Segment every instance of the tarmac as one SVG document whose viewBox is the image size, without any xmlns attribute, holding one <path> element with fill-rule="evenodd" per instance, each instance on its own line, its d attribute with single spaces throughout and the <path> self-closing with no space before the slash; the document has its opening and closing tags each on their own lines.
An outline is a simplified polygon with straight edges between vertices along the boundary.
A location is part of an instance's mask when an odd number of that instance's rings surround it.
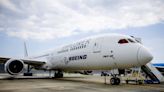
<svg viewBox="0 0 164 92">
<path fill-rule="evenodd" d="M 139 85 L 133 84 L 126 84 L 122 81 L 123 82 L 119 85 L 110 85 L 109 79 L 111 78 L 109 77 L 102 77 L 98 75 L 89 75 L 71 74 L 65 74 L 64 78 L 54 79 L 48 76 L 46 76 L 43 74 L 39 75 L 35 76 L 37 75 L 30 77 L 20 76 L 13 78 L 7 77 L 7 75 L 0 75 L 0 92 L 164 92 L 164 84 L 143 84 Z M 106 82 L 105 84 L 105 80 L 106 78 Z"/>
</svg>

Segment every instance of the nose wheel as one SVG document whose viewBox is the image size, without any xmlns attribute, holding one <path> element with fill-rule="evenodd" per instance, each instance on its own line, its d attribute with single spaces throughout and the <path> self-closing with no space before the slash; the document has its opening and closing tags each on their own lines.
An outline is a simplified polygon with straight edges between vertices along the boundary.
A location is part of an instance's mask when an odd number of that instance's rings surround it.
<svg viewBox="0 0 164 92">
<path fill-rule="evenodd" d="M 114 77 L 110 79 L 111 86 L 112 85 L 119 85 L 120 83 L 120 78 L 116 77 Z"/>
</svg>

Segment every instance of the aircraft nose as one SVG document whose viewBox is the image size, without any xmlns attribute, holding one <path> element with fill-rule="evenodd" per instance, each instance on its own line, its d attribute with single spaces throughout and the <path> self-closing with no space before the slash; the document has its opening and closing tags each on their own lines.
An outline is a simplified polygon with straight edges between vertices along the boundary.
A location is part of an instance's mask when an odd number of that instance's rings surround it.
<svg viewBox="0 0 164 92">
<path fill-rule="evenodd" d="M 144 47 L 140 47 L 139 51 L 138 52 L 138 62 L 142 65 L 144 65 L 152 60 L 153 58 L 152 54 L 145 48 Z"/>
</svg>

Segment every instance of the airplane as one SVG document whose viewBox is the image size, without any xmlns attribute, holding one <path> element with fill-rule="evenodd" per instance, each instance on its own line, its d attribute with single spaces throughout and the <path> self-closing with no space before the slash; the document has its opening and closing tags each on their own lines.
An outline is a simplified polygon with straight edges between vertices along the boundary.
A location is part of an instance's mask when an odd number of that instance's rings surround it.
<svg viewBox="0 0 164 92">
<path fill-rule="evenodd" d="M 120 69 L 124 69 L 139 66 L 145 65 L 153 59 L 152 55 L 147 48 L 138 42 L 132 37 L 127 35 L 117 34 L 105 34 L 107 35 L 102 35 L 90 37 L 83 39 L 67 45 L 64 45 L 46 53 L 36 56 L 22 58 L 18 58 L 0 57 L 0 63 L 4 63 L 5 65 L 5 71 L 11 75 L 17 75 L 21 73 L 24 69 L 26 63 L 28 66 L 28 73 L 30 70 L 29 71 L 30 67 L 31 66 L 36 69 L 51 70 L 55 71 L 54 76 L 56 78 L 62 78 L 63 76 L 63 72 L 67 71 L 94 70 L 101 70 Z M 117 85 L 120 84 L 120 79 L 113 75 L 109 82 L 113 85 Z"/>
</svg>

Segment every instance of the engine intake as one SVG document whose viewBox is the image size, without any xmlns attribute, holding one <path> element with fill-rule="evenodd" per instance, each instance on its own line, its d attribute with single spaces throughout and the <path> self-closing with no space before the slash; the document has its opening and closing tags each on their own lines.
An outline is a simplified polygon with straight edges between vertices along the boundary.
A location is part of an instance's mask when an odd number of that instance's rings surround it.
<svg viewBox="0 0 164 92">
<path fill-rule="evenodd" d="M 7 72 L 12 75 L 16 75 L 22 72 L 24 68 L 24 62 L 21 60 L 13 59 L 8 60 L 5 64 L 5 68 L 4 66 L 6 72 Z"/>
</svg>

